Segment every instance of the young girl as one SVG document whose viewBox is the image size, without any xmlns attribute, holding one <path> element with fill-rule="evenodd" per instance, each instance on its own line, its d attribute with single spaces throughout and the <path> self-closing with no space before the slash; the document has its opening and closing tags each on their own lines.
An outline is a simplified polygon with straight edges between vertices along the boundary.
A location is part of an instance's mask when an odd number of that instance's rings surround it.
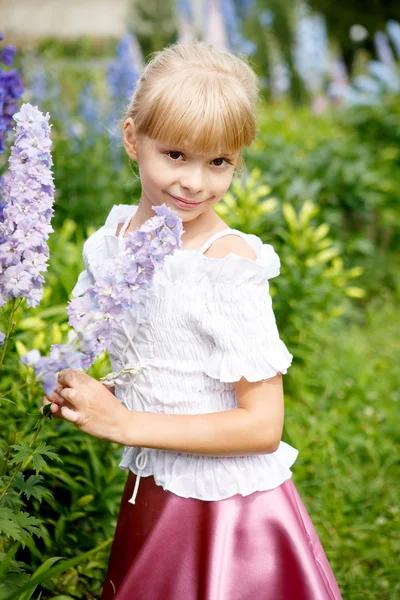
<svg viewBox="0 0 400 600">
<path fill-rule="evenodd" d="M 123 250 L 126 237 L 154 215 L 153 206 L 165 205 L 177 212 L 183 223 L 182 247 L 167 257 L 162 267 L 156 271 L 149 297 L 135 312 L 127 311 L 124 328 L 116 332 L 109 353 L 114 373 L 126 366 L 137 366 L 136 371 L 118 377 L 114 394 L 85 373 L 68 369 L 59 374 L 59 391 L 43 399 L 43 405 L 51 403 L 54 416 L 68 420 L 88 434 L 125 445 L 120 465 L 128 474 L 101 600 L 336 600 L 342 597 L 313 525 L 291 479 L 291 467 L 299 452 L 281 440 L 284 413 L 282 379 L 293 359 L 279 336 L 271 304 L 268 280 L 279 275 L 280 261 L 272 247 L 253 235 L 228 228 L 212 209 L 227 192 L 235 169 L 240 166 L 242 147 L 250 145 L 255 136 L 256 75 L 243 60 L 201 43 L 190 45 L 174 45 L 154 55 L 141 77 L 124 121 L 124 144 L 129 157 L 138 162 L 142 189 L 139 206 L 115 205 L 102 228 L 86 241 L 83 254 L 86 267 L 72 293 L 80 296 L 104 271 L 106 263 Z"/>
</svg>

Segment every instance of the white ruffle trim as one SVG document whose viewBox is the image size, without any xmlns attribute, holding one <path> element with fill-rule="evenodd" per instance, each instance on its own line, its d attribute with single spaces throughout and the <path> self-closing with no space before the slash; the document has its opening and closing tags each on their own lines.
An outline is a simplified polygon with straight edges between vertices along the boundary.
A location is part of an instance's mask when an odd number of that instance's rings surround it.
<svg viewBox="0 0 400 600">
<path fill-rule="evenodd" d="M 281 441 L 279 447 L 274 453 L 239 457 L 215 457 L 185 454 L 153 449 L 147 449 L 148 459 L 143 469 L 138 469 L 136 465 L 136 459 L 142 448 L 126 447 L 119 468 L 130 471 L 143 477 L 153 476 L 156 484 L 184 498 L 195 498 L 207 501 L 218 501 L 239 494 L 246 496 L 257 491 L 263 491 L 276 488 L 293 475 L 290 469 L 298 455 L 298 450 L 286 443 Z"/>
<path fill-rule="evenodd" d="M 255 261 L 231 253 L 223 258 L 217 258 L 209 257 L 194 250 L 176 249 L 174 253 L 166 257 L 160 273 L 156 273 L 156 277 L 171 282 L 185 281 L 188 285 L 197 284 L 205 280 L 212 285 L 228 282 L 234 286 L 244 285 L 248 283 L 258 283 L 278 276 L 280 271 L 280 260 L 273 247 L 268 244 L 264 244 L 260 238 L 252 234 L 239 232 L 255 252 L 257 257 Z M 85 250 L 89 263 L 93 262 L 100 267 L 102 259 L 109 259 L 115 257 L 122 249 L 123 240 L 117 238 L 116 233 L 117 225 L 135 213 L 138 207 L 134 205 L 115 205 L 110 212 L 103 227 L 86 241 Z"/>
<path fill-rule="evenodd" d="M 282 341 L 278 339 L 275 347 L 267 352 L 265 348 L 260 350 L 256 356 L 250 356 L 246 354 L 238 355 L 227 353 L 217 347 L 213 350 L 206 363 L 204 371 L 211 378 L 216 379 L 222 382 L 237 382 L 244 376 L 248 382 L 255 382 L 269 379 L 280 373 L 285 375 L 292 362 L 293 358 Z"/>
</svg>

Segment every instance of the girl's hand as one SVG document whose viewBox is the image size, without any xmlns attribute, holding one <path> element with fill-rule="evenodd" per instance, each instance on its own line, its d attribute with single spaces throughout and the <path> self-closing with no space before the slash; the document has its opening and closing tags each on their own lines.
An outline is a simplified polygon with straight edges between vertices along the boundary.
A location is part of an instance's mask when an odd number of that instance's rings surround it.
<svg viewBox="0 0 400 600">
<path fill-rule="evenodd" d="M 51 413 L 53 417 L 63 419 L 71 422 L 79 429 L 95 437 L 122 444 L 122 430 L 126 422 L 129 412 L 103 384 L 83 372 L 70 369 L 66 369 L 58 373 L 58 385 L 56 390 L 50 395 L 43 398 L 41 413 L 46 405 L 51 404 Z"/>
</svg>

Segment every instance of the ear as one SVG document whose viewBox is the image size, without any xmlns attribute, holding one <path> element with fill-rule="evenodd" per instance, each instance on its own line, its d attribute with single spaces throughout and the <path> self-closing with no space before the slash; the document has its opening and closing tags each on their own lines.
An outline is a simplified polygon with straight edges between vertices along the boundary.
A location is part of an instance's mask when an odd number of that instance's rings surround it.
<svg viewBox="0 0 400 600">
<path fill-rule="evenodd" d="M 131 117 L 130 117 L 125 120 L 123 128 L 123 143 L 126 151 L 129 157 L 133 160 L 137 161 L 138 159 L 137 136 L 133 120 Z"/>
</svg>

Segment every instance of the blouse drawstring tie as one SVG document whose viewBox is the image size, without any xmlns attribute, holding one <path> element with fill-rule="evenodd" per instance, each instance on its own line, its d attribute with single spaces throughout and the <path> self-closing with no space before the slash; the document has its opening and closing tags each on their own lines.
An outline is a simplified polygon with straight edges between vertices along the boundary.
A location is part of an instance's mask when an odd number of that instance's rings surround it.
<svg viewBox="0 0 400 600">
<path fill-rule="evenodd" d="M 132 496 L 129 500 L 129 503 L 134 504 L 136 499 L 137 494 L 142 473 L 147 464 L 148 456 L 148 449 L 143 447 L 137 456 L 135 462 L 138 473 L 136 479 L 134 490 Z"/>
<path fill-rule="evenodd" d="M 124 366 L 122 370 L 117 373 L 110 373 L 105 377 L 101 378 L 101 381 L 107 386 L 114 384 L 122 383 L 118 379 L 119 376 L 128 374 L 132 376 L 127 388 L 127 393 L 135 387 L 135 383 L 137 378 L 145 367 L 139 354 L 126 327 L 125 323 L 122 323 L 122 327 L 130 345 L 131 346 L 139 361 L 139 363 L 129 363 Z M 148 448 L 142 448 L 136 458 L 135 462 L 138 472 L 132 497 L 129 501 L 130 503 L 135 504 L 136 497 L 137 495 L 142 472 L 146 467 L 148 458 Z M 139 393 L 140 397 L 143 394 Z"/>
</svg>

